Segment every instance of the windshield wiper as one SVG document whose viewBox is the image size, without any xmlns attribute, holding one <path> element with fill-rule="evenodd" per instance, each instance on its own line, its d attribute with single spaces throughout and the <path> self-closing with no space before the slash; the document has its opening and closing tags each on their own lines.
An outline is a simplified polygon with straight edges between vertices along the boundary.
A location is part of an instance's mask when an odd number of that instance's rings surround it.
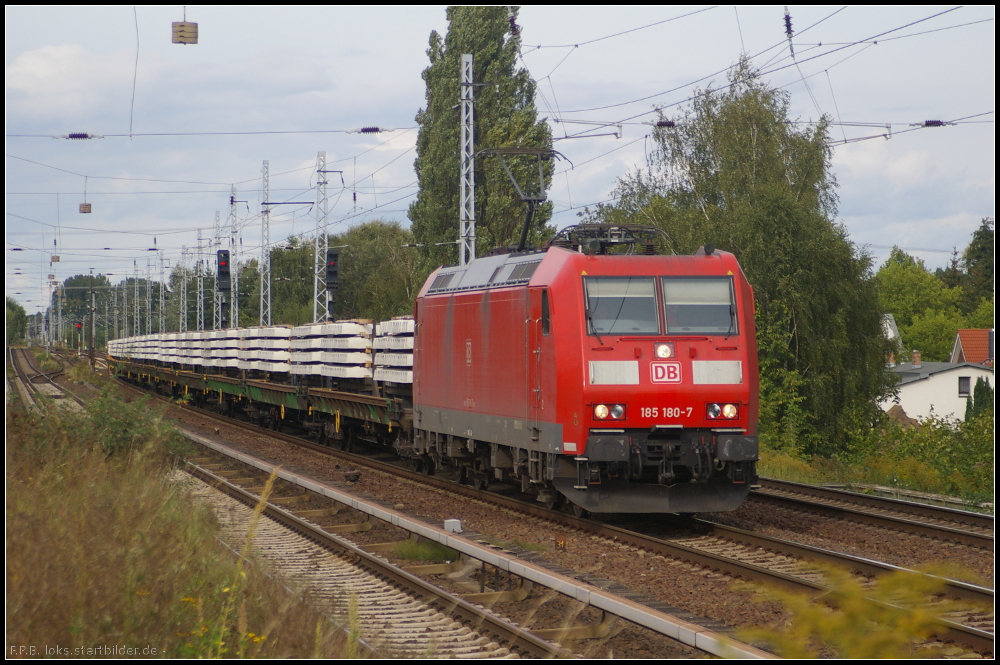
<svg viewBox="0 0 1000 665">
<path fill-rule="evenodd" d="M 586 310 L 587 318 L 591 328 L 598 339 L 599 344 L 602 346 L 604 345 L 601 337 L 593 320 L 591 308 L 590 310 L 589 306 Z"/>
</svg>

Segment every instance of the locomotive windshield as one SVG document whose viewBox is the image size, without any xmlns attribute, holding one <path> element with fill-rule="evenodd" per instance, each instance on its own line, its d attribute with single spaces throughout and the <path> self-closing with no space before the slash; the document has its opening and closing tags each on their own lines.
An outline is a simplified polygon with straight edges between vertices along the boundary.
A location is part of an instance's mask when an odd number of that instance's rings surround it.
<svg viewBox="0 0 1000 665">
<path fill-rule="evenodd" d="M 650 277 L 586 277 L 585 282 L 589 334 L 659 334 L 659 328 L 654 279 Z"/>
<path fill-rule="evenodd" d="M 727 277 L 717 278 L 672 278 L 662 278 L 662 284 L 668 334 L 711 334 L 732 335 L 737 334 L 736 311 L 733 295 L 732 279 Z"/>
</svg>

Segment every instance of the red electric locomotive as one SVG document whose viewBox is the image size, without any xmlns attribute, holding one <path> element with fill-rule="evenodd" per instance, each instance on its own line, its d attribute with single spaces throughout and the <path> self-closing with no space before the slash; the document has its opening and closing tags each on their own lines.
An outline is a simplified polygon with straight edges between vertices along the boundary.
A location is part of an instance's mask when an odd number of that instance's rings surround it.
<svg viewBox="0 0 1000 665">
<path fill-rule="evenodd" d="M 588 224 L 562 231 L 545 252 L 518 253 L 480 258 L 465 266 L 441 268 L 430 277 L 417 298 L 413 398 L 413 454 L 427 471 L 442 463 L 457 464 L 472 483 L 482 485 L 493 479 L 520 480 L 523 490 L 537 490 L 539 500 L 552 506 L 566 497 L 577 512 L 692 512 L 736 510 L 756 479 L 758 380 L 753 291 L 733 255 L 705 246 L 692 256 L 654 255 L 650 231 Z M 633 251 L 615 254 L 614 246 L 624 244 Z"/>
</svg>

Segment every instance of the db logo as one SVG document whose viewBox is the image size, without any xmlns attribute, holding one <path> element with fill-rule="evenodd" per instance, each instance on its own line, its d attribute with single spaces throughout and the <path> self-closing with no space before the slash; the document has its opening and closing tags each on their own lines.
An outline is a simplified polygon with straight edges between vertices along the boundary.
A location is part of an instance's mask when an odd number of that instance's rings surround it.
<svg viewBox="0 0 1000 665">
<path fill-rule="evenodd" d="M 655 363 L 651 364 L 652 383 L 680 383 L 682 380 L 681 367 L 680 363 L 674 362 L 668 363 Z"/>
</svg>

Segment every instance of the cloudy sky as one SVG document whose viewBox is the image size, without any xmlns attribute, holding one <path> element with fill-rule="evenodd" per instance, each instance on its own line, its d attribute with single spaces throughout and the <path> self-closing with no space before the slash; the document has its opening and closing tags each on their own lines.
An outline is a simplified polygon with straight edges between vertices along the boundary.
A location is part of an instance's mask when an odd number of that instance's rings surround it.
<svg viewBox="0 0 1000 665">
<path fill-rule="evenodd" d="M 216 211 L 227 221 L 230 186 L 236 185 L 244 257 L 260 252 L 261 161 L 270 160 L 270 201 L 314 201 L 316 152 L 325 150 L 330 173 L 331 231 L 379 217 L 406 221 L 405 211 L 414 194 L 415 113 L 423 104 L 427 40 L 431 30 L 446 31 L 444 7 L 187 7 L 187 19 L 199 23 L 199 45 L 171 44 L 171 22 L 182 20 L 182 7 L 9 7 L 5 7 L 6 291 L 33 313 L 46 304 L 45 277 L 104 272 L 116 280 L 159 255 L 172 267 L 212 232 Z M 793 117 L 810 122 L 825 113 L 836 120 L 833 168 L 839 182 L 840 218 L 855 242 L 881 261 L 898 244 L 933 267 L 944 266 L 953 247 L 963 248 L 983 217 L 994 216 L 995 11 L 993 7 L 790 7 L 797 64 L 790 59 L 782 7 L 617 7 L 522 8 L 523 64 L 539 83 L 538 112 L 549 119 L 556 137 L 589 132 L 595 136 L 560 140 L 556 146 L 575 166 L 555 177 L 550 193 L 560 227 L 572 223 L 581 207 L 608 199 L 618 176 L 645 163 L 647 125 L 655 105 L 678 109 L 696 88 L 725 80 L 725 69 L 747 51 L 770 83 L 790 92 Z M 308 205 L 282 205 L 271 216 L 271 242 L 315 228 L 315 211 Z M 77 131 L 105 137 L 78 141 L 55 138 Z M 960 121 L 940 127 L 913 127 L 928 120 Z M 353 132 L 368 125 L 390 130 L 373 135 Z M 623 123 L 620 138 L 615 127 L 601 128 L 594 122 Z M 84 199 L 94 207 L 90 215 L 78 213 Z"/>
</svg>

